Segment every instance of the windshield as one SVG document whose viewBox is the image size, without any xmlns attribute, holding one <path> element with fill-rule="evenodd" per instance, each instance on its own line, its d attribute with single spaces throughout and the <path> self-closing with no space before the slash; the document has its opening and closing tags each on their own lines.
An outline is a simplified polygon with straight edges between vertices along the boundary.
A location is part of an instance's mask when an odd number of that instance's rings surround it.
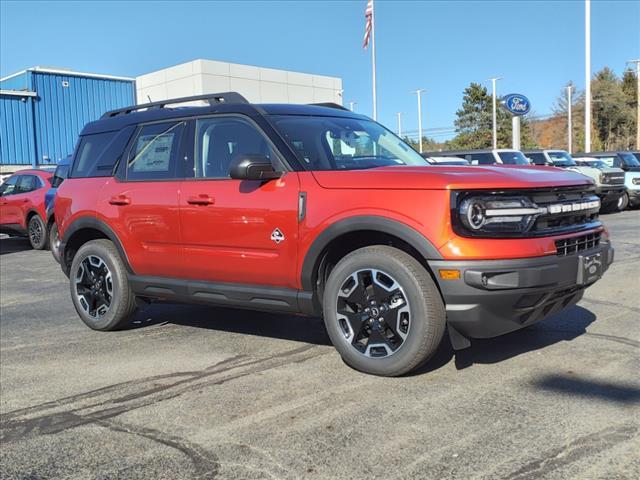
<svg viewBox="0 0 640 480">
<path fill-rule="evenodd" d="M 530 165 L 529 160 L 521 152 L 517 151 L 511 152 L 497 152 L 503 164 L 514 165 Z"/>
<path fill-rule="evenodd" d="M 288 116 L 272 116 L 271 119 L 275 127 L 293 149 L 301 163 L 309 170 L 345 170 L 366 169 L 385 166 L 400 166 L 404 165 L 425 166 L 430 164 L 412 148 L 376 122 L 360 119 L 336 117 Z"/>
<path fill-rule="evenodd" d="M 549 151 L 548 154 L 553 162 L 554 166 L 566 167 L 571 166 L 577 166 L 571 155 L 564 151 Z"/>
<path fill-rule="evenodd" d="M 635 167 L 640 166 L 640 163 L 634 154 L 630 152 L 623 152 L 618 154 L 624 159 L 626 165 L 631 167 Z"/>
</svg>

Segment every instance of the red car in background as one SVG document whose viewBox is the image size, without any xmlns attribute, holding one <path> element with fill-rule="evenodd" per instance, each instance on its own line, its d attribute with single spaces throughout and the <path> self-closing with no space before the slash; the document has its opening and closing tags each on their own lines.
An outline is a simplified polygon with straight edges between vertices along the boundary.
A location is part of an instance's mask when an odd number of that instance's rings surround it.
<svg viewBox="0 0 640 480">
<path fill-rule="evenodd" d="M 44 220 L 46 214 L 45 209 L 45 195 L 50 186 L 50 181 L 53 171 L 30 169 L 17 172 L 7 179 L 0 187 L 0 233 L 16 236 L 27 236 L 33 248 L 39 250 L 46 249 L 48 237 Z"/>
</svg>

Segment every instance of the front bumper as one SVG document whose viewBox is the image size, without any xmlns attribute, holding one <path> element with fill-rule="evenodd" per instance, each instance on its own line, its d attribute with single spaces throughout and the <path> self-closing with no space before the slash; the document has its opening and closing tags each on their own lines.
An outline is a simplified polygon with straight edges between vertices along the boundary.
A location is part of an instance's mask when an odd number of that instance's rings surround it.
<svg viewBox="0 0 640 480">
<path fill-rule="evenodd" d="M 603 185 L 597 186 L 595 192 L 601 200 L 601 204 L 610 204 L 618 201 L 625 191 L 625 188 L 623 184 L 618 185 Z"/>
<path fill-rule="evenodd" d="M 465 336 L 473 338 L 492 338 L 531 325 L 568 306 L 577 303 L 582 297 L 585 288 L 594 283 L 608 268 L 613 261 L 614 251 L 609 243 L 603 242 L 595 248 L 566 256 L 550 256 L 508 260 L 482 261 L 451 261 L 447 260 L 429 261 L 429 265 L 434 273 L 445 301 L 448 324 Z M 442 280 L 439 275 L 439 269 L 456 269 L 462 272 L 458 280 Z M 600 262 L 598 278 L 586 278 L 587 267 L 594 261 Z"/>
</svg>

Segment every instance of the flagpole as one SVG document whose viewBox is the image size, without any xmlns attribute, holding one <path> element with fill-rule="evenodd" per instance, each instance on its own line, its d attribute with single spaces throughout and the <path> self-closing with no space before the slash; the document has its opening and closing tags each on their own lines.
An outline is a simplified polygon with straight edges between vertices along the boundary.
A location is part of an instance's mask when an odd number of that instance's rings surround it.
<svg viewBox="0 0 640 480">
<path fill-rule="evenodd" d="M 372 54 L 372 91 L 373 113 L 373 119 L 377 121 L 377 100 L 376 77 L 376 64 L 375 41 L 375 20 L 374 5 L 374 1 L 372 0 L 371 5 L 371 9 L 372 13 L 371 18 L 372 25 L 371 26 L 371 40 L 372 46 L 371 50 Z"/>
</svg>

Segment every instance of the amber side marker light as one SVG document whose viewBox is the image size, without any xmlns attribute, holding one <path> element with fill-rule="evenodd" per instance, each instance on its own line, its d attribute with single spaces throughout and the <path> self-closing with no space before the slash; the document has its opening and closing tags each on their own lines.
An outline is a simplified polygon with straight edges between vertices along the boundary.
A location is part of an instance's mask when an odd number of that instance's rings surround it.
<svg viewBox="0 0 640 480">
<path fill-rule="evenodd" d="M 446 280 L 456 280 L 460 279 L 461 275 L 459 270 L 441 269 L 439 271 L 439 275 L 441 279 Z"/>
</svg>

